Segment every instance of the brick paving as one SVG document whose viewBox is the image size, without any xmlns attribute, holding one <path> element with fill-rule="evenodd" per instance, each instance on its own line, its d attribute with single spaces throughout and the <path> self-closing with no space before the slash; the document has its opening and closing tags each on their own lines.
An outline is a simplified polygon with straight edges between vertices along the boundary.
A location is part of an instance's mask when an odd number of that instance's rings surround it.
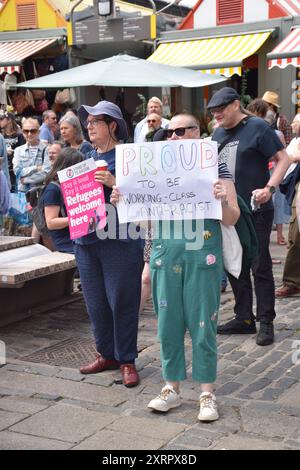
<svg viewBox="0 0 300 470">
<path fill-rule="evenodd" d="M 69 304 L 62 308 L 35 316 L 0 329 L 0 340 L 5 342 L 7 349 L 7 363 L 0 368 L 0 449 L 108 449 L 112 450 L 159 449 L 177 450 L 240 449 L 300 449 L 300 353 L 298 364 L 293 363 L 293 355 L 297 360 L 296 341 L 300 341 L 300 296 L 276 301 L 277 318 L 275 323 L 276 337 L 274 344 L 266 347 L 256 346 L 255 335 L 218 336 L 219 360 L 216 390 L 220 411 L 220 419 L 211 424 L 197 422 L 199 386 L 191 381 L 191 341 L 186 339 L 188 378 L 182 386 L 183 405 L 164 416 L 147 410 L 148 401 L 161 390 L 162 383 L 159 356 L 159 347 L 156 337 L 156 320 L 150 304 L 141 316 L 139 331 L 140 356 L 137 362 L 141 377 L 141 384 L 133 389 L 127 389 L 120 385 L 120 371 L 110 371 L 86 377 L 81 375 L 74 367 L 63 367 L 60 363 L 55 365 L 63 345 L 68 345 L 73 338 L 83 345 L 92 339 L 83 301 Z M 274 258 L 280 260 L 281 264 L 274 264 L 274 273 L 276 285 L 280 284 L 286 248 L 277 246 L 272 242 L 271 247 Z M 220 322 L 232 319 L 232 293 L 228 290 L 222 297 Z M 42 358 L 44 362 L 28 361 L 27 357 Z M 57 356 L 53 359 L 50 352 L 57 347 Z"/>
</svg>

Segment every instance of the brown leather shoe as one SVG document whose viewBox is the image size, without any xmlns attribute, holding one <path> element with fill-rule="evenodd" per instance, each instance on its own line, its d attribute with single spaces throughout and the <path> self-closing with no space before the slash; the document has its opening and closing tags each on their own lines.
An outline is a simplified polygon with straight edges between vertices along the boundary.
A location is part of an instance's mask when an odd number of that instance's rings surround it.
<svg viewBox="0 0 300 470">
<path fill-rule="evenodd" d="M 139 384 L 139 377 L 138 373 L 134 364 L 122 364 L 121 367 L 121 371 L 123 380 L 123 384 L 127 387 L 133 387 Z"/>
<path fill-rule="evenodd" d="M 275 297 L 283 298 L 295 295 L 296 294 L 300 294 L 300 287 L 294 286 L 288 286 L 283 284 L 282 286 L 275 290 Z"/>
<path fill-rule="evenodd" d="M 120 366 L 119 362 L 114 359 L 106 359 L 104 358 L 100 355 L 98 355 L 95 361 L 87 365 L 80 367 L 79 371 L 83 374 L 91 374 L 98 373 L 102 372 L 106 370 L 111 370 L 118 369 Z"/>
</svg>

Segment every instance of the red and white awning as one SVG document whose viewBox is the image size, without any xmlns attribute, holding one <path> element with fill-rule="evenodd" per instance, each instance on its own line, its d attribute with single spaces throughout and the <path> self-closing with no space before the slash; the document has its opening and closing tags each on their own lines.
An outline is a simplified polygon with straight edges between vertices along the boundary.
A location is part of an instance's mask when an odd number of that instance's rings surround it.
<svg viewBox="0 0 300 470">
<path fill-rule="evenodd" d="M 273 2 L 276 6 L 277 5 L 289 15 L 294 16 L 300 15 L 300 9 L 299 0 L 273 0 Z"/>
<path fill-rule="evenodd" d="M 35 40 L 22 41 L 4 42 L 0 42 L 0 74 L 7 72 L 7 73 L 20 72 L 23 60 L 41 50 L 51 45 L 56 42 L 58 38 L 51 38 L 47 39 Z"/>
<path fill-rule="evenodd" d="M 300 28 L 294 28 L 289 34 L 274 50 L 267 54 L 268 62 L 268 68 L 270 69 L 276 66 L 283 69 L 289 65 L 292 65 L 296 67 L 300 67 Z"/>
</svg>

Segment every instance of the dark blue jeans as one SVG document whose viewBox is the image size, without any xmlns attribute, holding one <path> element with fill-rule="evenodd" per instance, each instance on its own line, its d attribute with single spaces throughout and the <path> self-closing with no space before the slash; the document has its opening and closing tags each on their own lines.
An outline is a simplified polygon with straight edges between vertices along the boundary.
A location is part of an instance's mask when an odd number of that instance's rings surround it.
<svg viewBox="0 0 300 470">
<path fill-rule="evenodd" d="M 259 248 L 258 255 L 252 266 L 252 272 L 254 280 L 254 285 L 257 302 L 257 306 L 256 321 L 265 322 L 273 321 L 275 317 L 275 289 L 272 268 L 272 261 L 269 249 L 270 238 L 272 227 L 274 212 L 272 209 L 267 211 L 257 212 L 253 212 L 253 219 L 258 241 Z M 228 274 L 229 280 L 232 287 L 235 298 L 235 304 L 234 311 L 237 318 L 244 320 L 255 319 L 253 312 L 253 296 L 250 270 L 242 273 L 238 279 L 234 278 L 232 275 Z"/>
<path fill-rule="evenodd" d="M 143 266 L 143 252 L 139 240 L 126 242 L 106 239 L 89 245 L 75 245 L 75 253 L 77 264 L 79 270 L 82 289 L 96 344 L 97 351 L 106 359 L 115 359 L 123 363 L 133 363 L 137 355 L 137 342 L 138 318 L 141 290 L 141 277 Z"/>
</svg>

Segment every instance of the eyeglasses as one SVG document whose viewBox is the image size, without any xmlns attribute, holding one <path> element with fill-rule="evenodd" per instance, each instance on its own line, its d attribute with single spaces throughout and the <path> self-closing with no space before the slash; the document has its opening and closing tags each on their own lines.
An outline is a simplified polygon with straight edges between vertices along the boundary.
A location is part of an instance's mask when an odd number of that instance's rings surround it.
<svg viewBox="0 0 300 470">
<path fill-rule="evenodd" d="M 26 134 L 30 134 L 28 133 L 34 134 L 38 132 L 40 130 L 38 129 L 23 129 L 23 133 Z"/>
<path fill-rule="evenodd" d="M 86 123 L 86 127 L 90 126 L 92 127 L 96 126 L 99 122 L 108 122 L 104 119 L 98 118 L 99 119 L 95 119 L 87 120 Z"/>
<path fill-rule="evenodd" d="M 174 132 L 178 137 L 182 137 L 185 134 L 186 130 L 195 129 L 197 129 L 197 126 L 188 126 L 186 127 L 181 127 L 174 129 L 165 129 L 165 136 L 166 134 L 167 138 L 171 138 Z"/>
</svg>

